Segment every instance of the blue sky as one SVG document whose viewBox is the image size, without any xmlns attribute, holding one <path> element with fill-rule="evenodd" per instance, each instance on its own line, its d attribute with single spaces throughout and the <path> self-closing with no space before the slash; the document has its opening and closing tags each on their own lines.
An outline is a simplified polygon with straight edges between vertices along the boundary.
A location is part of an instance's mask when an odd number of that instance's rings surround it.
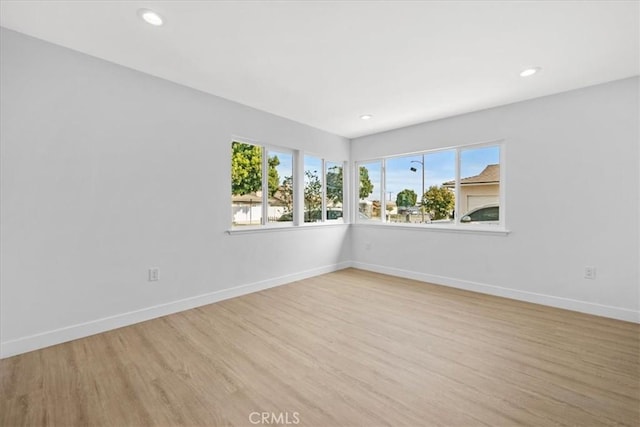
<svg viewBox="0 0 640 427">
<path fill-rule="evenodd" d="M 386 158 L 386 197 L 394 201 L 398 193 L 406 188 L 414 190 L 419 196 L 421 190 L 421 183 L 422 167 L 420 163 L 422 159 L 422 155 Z M 432 185 L 439 185 L 455 178 L 455 150 L 448 150 L 425 154 L 425 189 Z M 461 151 L 461 178 L 477 175 L 488 165 L 499 163 L 499 147 L 492 146 L 473 149 L 469 149 Z M 360 164 L 367 167 L 370 179 L 374 186 L 373 193 L 366 199 L 371 200 L 379 200 L 381 168 L 381 161 Z M 292 169 L 293 159 L 291 153 L 270 151 L 269 156 L 278 156 L 280 164 L 277 168 L 281 180 L 292 175 Z M 321 171 L 321 159 L 311 156 L 304 156 L 304 169 Z M 411 172 L 410 167 L 415 167 L 417 171 Z"/>
<path fill-rule="evenodd" d="M 293 160 L 292 154 L 290 153 L 274 151 L 269 151 L 269 157 L 277 156 L 281 163 L 276 167 L 281 181 L 288 176 L 292 176 Z M 321 171 L 322 166 L 321 159 L 313 156 L 304 156 L 304 170 L 310 170 Z M 342 166 L 342 164 L 340 163 L 326 161 L 326 167 L 330 168 L 334 166 Z M 319 177 L 323 174 L 319 173 Z"/>
<path fill-rule="evenodd" d="M 280 162 L 280 164 L 275 168 L 278 172 L 281 184 L 284 178 L 293 175 L 293 161 L 292 154 L 290 153 L 274 151 L 269 151 L 268 153 L 269 157 L 277 156 Z"/>
<path fill-rule="evenodd" d="M 387 199 L 395 201 L 397 194 L 404 189 L 413 189 L 419 196 L 422 185 L 422 155 L 386 158 L 386 181 L 385 190 Z M 455 179 L 455 150 L 449 150 L 424 154 L 425 172 L 425 190 L 432 185 L 440 186 L 444 182 Z M 499 163 L 499 147 L 493 146 L 461 151 L 461 178 L 478 175 L 487 165 Z M 369 169 L 369 176 L 374 186 L 373 193 L 366 199 L 371 200 L 379 200 L 381 162 L 377 162 L 361 164 Z M 416 172 L 411 171 L 410 167 L 416 168 Z"/>
<path fill-rule="evenodd" d="M 322 163 L 320 158 L 305 155 L 304 158 L 304 170 L 318 171 L 318 176 L 321 177 L 322 175 Z M 307 179 L 305 175 L 305 177 L 305 182 Z"/>
</svg>

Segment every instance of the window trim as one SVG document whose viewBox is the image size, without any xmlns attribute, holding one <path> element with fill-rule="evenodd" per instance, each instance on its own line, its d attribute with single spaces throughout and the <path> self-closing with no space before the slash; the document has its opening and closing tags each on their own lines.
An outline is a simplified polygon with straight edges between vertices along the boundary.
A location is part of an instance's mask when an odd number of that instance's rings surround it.
<svg viewBox="0 0 640 427">
<path fill-rule="evenodd" d="M 322 186 L 321 191 L 321 196 L 322 200 L 321 207 L 321 220 L 313 222 L 304 222 L 304 200 L 302 200 L 302 212 L 300 226 L 307 226 L 310 224 L 345 224 L 350 222 L 345 220 L 345 213 L 349 211 L 344 209 L 348 206 L 347 189 L 347 183 L 345 171 L 348 170 L 348 161 L 338 161 L 331 158 L 324 157 L 315 153 L 301 150 L 302 176 L 303 181 L 301 186 L 304 193 L 304 157 L 306 156 L 313 157 L 321 161 L 321 182 Z M 333 220 L 327 218 L 327 206 L 326 202 L 327 192 L 327 164 L 330 163 L 342 166 L 343 175 L 342 184 L 342 191 L 343 195 L 342 206 L 343 213 L 342 220 L 337 219 Z"/>
<path fill-rule="evenodd" d="M 511 233 L 511 230 L 495 226 L 485 226 L 473 224 L 466 226 L 456 226 L 452 224 L 414 224 L 367 222 L 360 222 L 348 224 L 357 228 L 364 227 L 387 229 L 395 229 L 408 230 L 414 232 L 445 232 L 477 234 L 498 235 L 507 235 Z"/>
<path fill-rule="evenodd" d="M 263 231 L 288 230 L 322 226 L 345 226 L 351 223 L 345 219 L 345 212 L 349 212 L 349 194 L 347 186 L 348 181 L 345 172 L 348 166 L 349 161 L 340 161 L 328 159 L 324 156 L 302 150 L 266 143 L 254 139 L 232 135 L 230 140 L 231 158 L 233 153 L 232 147 L 234 142 L 256 146 L 260 147 L 262 152 L 262 193 L 261 197 L 262 209 L 261 224 L 239 225 L 233 225 L 233 203 L 231 207 L 231 222 L 227 234 L 246 233 L 253 233 Z M 270 152 L 290 153 L 292 157 L 293 191 L 293 210 L 292 217 L 293 221 L 281 223 L 268 221 L 269 204 L 268 199 L 268 160 Z M 304 156 L 310 156 L 321 160 L 321 167 L 320 176 L 322 184 L 322 221 L 304 223 Z M 326 218 L 326 163 L 340 165 L 343 169 L 343 177 L 342 184 L 343 198 L 342 203 L 343 215 L 342 219 L 330 220 Z"/>
<path fill-rule="evenodd" d="M 233 225 L 233 203 L 231 206 L 231 223 L 230 230 L 247 229 L 252 228 L 287 228 L 295 226 L 296 198 L 296 191 L 297 181 L 296 176 L 297 150 L 285 147 L 264 143 L 248 138 L 232 137 L 230 144 L 231 148 L 231 154 L 230 159 L 233 154 L 233 143 L 239 143 L 261 147 L 261 163 L 262 169 L 261 184 L 262 188 L 261 203 L 261 224 L 239 225 Z M 268 221 L 269 200 L 268 193 L 268 163 L 269 153 L 274 151 L 291 154 L 292 158 L 293 190 L 294 195 L 293 208 L 293 221 L 280 224 Z"/>
<path fill-rule="evenodd" d="M 324 173 L 323 190 L 323 217 L 326 217 L 327 212 L 327 208 L 326 204 L 327 200 L 327 175 L 328 171 L 327 164 L 333 164 L 342 168 L 342 217 L 339 219 L 331 219 L 325 218 L 324 222 L 331 224 L 344 224 L 349 222 L 346 220 L 348 212 L 348 201 L 346 183 L 346 173 L 348 166 L 347 161 L 334 161 L 330 159 L 323 158 L 323 169 Z"/>
<path fill-rule="evenodd" d="M 326 183 L 326 176 L 324 176 L 324 169 L 325 161 L 323 157 L 314 153 L 306 152 L 301 152 L 302 168 L 303 173 L 302 180 L 303 197 L 302 204 L 302 212 L 300 225 L 323 223 L 325 222 L 325 217 L 326 215 L 324 211 L 325 201 L 324 199 Z M 305 209 L 306 209 L 304 197 L 304 190 L 306 185 L 305 180 L 306 176 L 305 175 L 306 170 L 305 161 L 306 157 L 314 158 L 320 161 L 320 167 L 318 172 L 320 176 L 319 177 L 321 184 L 321 214 L 320 221 L 313 221 L 305 222 L 304 217 Z M 309 216 L 311 217 L 311 212 Z"/>
<path fill-rule="evenodd" d="M 511 232 L 507 227 L 507 218 L 506 191 L 507 185 L 506 142 L 504 138 L 475 143 L 442 147 L 365 159 L 356 161 L 351 160 L 336 161 L 313 152 L 265 143 L 255 139 L 232 135 L 230 141 L 258 146 L 262 148 L 262 184 L 263 188 L 262 201 L 262 219 L 260 225 L 233 226 L 233 207 L 231 207 L 231 225 L 225 232 L 230 235 L 292 230 L 322 227 L 374 227 L 393 228 L 415 232 L 428 231 L 496 235 L 507 235 Z M 461 151 L 485 147 L 498 146 L 500 151 L 500 192 L 499 197 L 500 215 L 499 224 L 493 225 L 471 224 L 461 224 L 459 212 L 455 215 L 454 222 L 449 224 L 409 224 L 389 222 L 386 210 L 386 159 L 426 154 L 451 150 L 456 150 L 456 178 L 455 195 L 458 202 L 460 191 Z M 292 154 L 293 192 L 293 221 L 284 223 L 268 222 L 268 154 L 271 150 Z M 358 220 L 359 204 L 359 168 L 361 164 L 380 162 L 380 179 L 381 221 L 363 221 Z M 322 161 L 322 221 L 304 223 L 304 155 L 316 157 Z M 326 183 L 327 163 L 341 165 L 343 169 L 342 187 L 343 191 L 342 209 L 343 213 L 341 220 L 328 220 L 326 212 L 326 198 L 327 190 Z"/>
<path fill-rule="evenodd" d="M 263 165 L 263 188 L 267 188 L 267 192 L 263 192 L 263 197 L 265 201 L 263 211 L 263 216 L 264 220 L 261 226 L 266 227 L 283 228 L 290 227 L 295 225 L 295 194 L 297 182 L 296 175 L 296 150 L 284 147 L 265 144 L 264 146 Z M 292 167 L 291 171 L 292 175 L 293 186 L 292 190 L 294 199 L 292 202 L 292 221 L 281 224 L 277 222 L 269 222 L 268 213 L 269 206 L 268 199 L 268 182 L 269 178 L 268 173 L 269 152 L 276 152 L 291 155 Z"/>
<path fill-rule="evenodd" d="M 414 230 L 425 229 L 457 231 L 485 232 L 510 233 L 507 228 L 506 201 L 506 139 L 498 139 L 468 144 L 434 148 L 426 150 L 390 155 L 356 161 L 352 162 L 355 179 L 354 187 L 356 191 L 353 197 L 355 209 L 353 220 L 353 224 L 363 226 L 407 228 Z M 386 161 L 390 159 L 413 156 L 425 156 L 432 153 L 442 152 L 455 150 L 455 191 L 456 208 L 453 222 L 449 224 L 437 224 L 427 223 L 415 225 L 389 222 L 386 212 Z M 499 200 L 500 212 L 499 221 L 497 225 L 464 224 L 460 222 L 461 214 L 457 208 L 461 191 L 461 155 L 463 151 L 499 146 L 500 177 L 499 190 Z M 380 221 L 374 220 L 361 221 L 358 216 L 360 199 L 359 194 L 359 169 L 362 164 L 381 162 L 380 185 L 381 216 Z"/>
</svg>

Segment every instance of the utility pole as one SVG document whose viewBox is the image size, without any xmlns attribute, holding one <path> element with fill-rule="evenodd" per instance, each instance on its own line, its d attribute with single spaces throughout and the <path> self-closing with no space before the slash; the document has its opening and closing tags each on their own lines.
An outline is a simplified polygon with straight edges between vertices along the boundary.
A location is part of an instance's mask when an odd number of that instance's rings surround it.
<svg viewBox="0 0 640 427">
<path fill-rule="evenodd" d="M 421 199 L 421 205 L 422 223 L 425 223 L 424 199 L 425 189 L 425 164 L 424 153 L 422 156 L 422 161 L 414 160 L 410 162 L 413 163 L 417 163 L 421 164 L 422 170 L 422 189 L 421 196 L 420 201 Z M 414 166 L 409 169 L 413 172 L 417 172 L 417 170 Z"/>
</svg>

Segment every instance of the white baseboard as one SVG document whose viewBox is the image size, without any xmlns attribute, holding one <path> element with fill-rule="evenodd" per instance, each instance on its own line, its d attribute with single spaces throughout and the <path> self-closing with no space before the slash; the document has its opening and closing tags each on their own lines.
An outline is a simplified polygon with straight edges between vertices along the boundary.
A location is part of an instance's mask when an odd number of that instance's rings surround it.
<svg viewBox="0 0 640 427">
<path fill-rule="evenodd" d="M 0 358 L 4 358 L 58 344 L 126 326 L 209 304 L 274 287 L 350 267 L 350 261 L 312 269 L 244 285 L 234 287 L 183 299 L 91 321 L 41 333 L 0 343 Z"/>
<path fill-rule="evenodd" d="M 350 262 L 351 267 L 364 270 L 436 284 L 497 296 L 585 313 L 605 317 L 637 323 L 640 323 L 640 312 L 628 309 L 554 296 L 524 291 L 454 278 L 423 273 L 379 265 L 357 262 Z"/>
<path fill-rule="evenodd" d="M 350 267 L 400 277 L 523 301 L 524 301 L 621 320 L 640 323 L 640 312 L 623 308 L 518 290 L 448 277 L 428 274 L 379 265 L 350 261 L 317 268 L 196 296 L 70 326 L 0 343 L 0 358 L 4 358 L 77 339 L 205 305 L 320 275 Z"/>
</svg>

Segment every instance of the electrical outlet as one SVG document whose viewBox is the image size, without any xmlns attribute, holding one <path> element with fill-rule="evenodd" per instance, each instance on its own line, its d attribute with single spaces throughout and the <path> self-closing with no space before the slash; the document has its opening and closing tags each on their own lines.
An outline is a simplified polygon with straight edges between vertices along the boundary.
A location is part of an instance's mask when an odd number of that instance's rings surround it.
<svg viewBox="0 0 640 427">
<path fill-rule="evenodd" d="M 153 281 L 158 281 L 159 279 L 159 269 L 157 268 L 150 268 L 148 271 L 148 281 L 152 282 Z"/>
<path fill-rule="evenodd" d="M 596 268 L 593 266 L 585 266 L 584 273 L 584 278 L 587 279 L 594 280 L 596 277 Z"/>
</svg>

